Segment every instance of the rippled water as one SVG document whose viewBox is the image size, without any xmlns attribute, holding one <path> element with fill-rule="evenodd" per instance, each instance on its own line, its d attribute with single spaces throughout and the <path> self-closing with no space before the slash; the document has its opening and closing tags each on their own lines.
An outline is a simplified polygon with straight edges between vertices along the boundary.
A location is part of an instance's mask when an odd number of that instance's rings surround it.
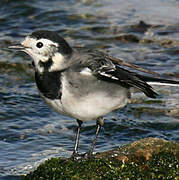
<svg viewBox="0 0 179 180">
<path fill-rule="evenodd" d="M 44 160 L 56 156 L 69 156 L 72 152 L 75 134 L 76 123 L 74 120 L 56 113 L 48 107 L 39 96 L 34 81 L 32 68 L 30 65 L 30 58 L 22 53 L 12 52 L 6 48 L 12 44 L 21 40 L 26 35 L 37 29 L 45 29 L 58 31 L 63 36 L 67 39 L 72 46 L 93 48 L 102 50 L 116 56 L 163 74 L 171 75 L 175 80 L 179 78 L 179 0 L 155 0 L 147 1 L 131 0 L 127 1 L 123 0 L 55 0 L 50 1 L 46 0 L 21 0 L 17 1 L 9 0 L 1 0 L 0 6 L 0 99 L 0 179 L 18 179 L 18 175 L 26 174 Z M 175 141 L 179 141 L 179 88 L 166 86 L 164 87 L 155 87 L 157 91 L 161 94 L 156 100 L 152 100 L 141 94 L 134 95 L 131 103 L 123 109 L 111 113 L 105 117 L 105 124 L 102 130 L 96 147 L 96 151 L 103 151 L 146 137 L 159 137 Z M 83 153 L 88 150 L 95 131 L 95 122 L 84 123 L 80 141 L 80 149 Z"/>
</svg>

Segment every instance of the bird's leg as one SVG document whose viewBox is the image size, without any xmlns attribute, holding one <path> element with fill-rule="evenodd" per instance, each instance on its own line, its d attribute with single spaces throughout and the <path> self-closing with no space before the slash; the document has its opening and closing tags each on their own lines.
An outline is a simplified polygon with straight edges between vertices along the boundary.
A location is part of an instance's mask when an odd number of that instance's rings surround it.
<svg viewBox="0 0 179 180">
<path fill-rule="evenodd" d="M 98 118 L 96 122 L 97 127 L 95 136 L 91 146 L 90 150 L 88 154 L 90 157 L 93 153 L 94 149 L 97 139 L 99 133 L 102 126 L 103 126 L 104 122 L 103 118 Z"/>
<path fill-rule="evenodd" d="M 77 119 L 78 126 L 75 140 L 75 144 L 73 152 L 72 157 L 74 157 L 78 155 L 78 149 L 79 139 L 81 126 L 83 122 Z"/>
</svg>

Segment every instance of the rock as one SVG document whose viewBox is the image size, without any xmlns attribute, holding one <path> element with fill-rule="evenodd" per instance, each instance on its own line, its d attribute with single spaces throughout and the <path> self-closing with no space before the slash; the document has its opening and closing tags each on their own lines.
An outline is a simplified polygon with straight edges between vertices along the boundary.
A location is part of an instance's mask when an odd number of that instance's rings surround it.
<svg viewBox="0 0 179 180">
<path fill-rule="evenodd" d="M 179 180 L 179 143 L 167 141 L 162 139 L 156 138 L 145 138 L 124 146 L 105 152 L 95 154 L 93 157 L 87 158 L 79 158 L 78 160 L 74 160 L 71 158 L 67 159 L 59 157 L 60 158 L 53 158 L 44 162 L 34 171 L 24 177 L 23 179 L 28 180 L 36 180 L 63 179 L 83 180 L 90 179 L 96 180 L 105 179 L 105 180 L 112 179 L 116 180 L 121 179 L 142 179 L 140 180 L 147 179 L 168 179 Z"/>
</svg>

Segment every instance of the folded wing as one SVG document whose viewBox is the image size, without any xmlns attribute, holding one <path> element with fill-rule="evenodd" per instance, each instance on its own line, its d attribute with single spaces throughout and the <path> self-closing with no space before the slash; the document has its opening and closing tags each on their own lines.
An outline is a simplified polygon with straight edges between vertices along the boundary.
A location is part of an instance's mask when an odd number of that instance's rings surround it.
<svg viewBox="0 0 179 180">
<path fill-rule="evenodd" d="M 94 57 L 89 57 L 93 59 L 93 61 L 88 62 L 88 68 L 90 68 L 95 76 L 99 79 L 110 82 L 116 83 L 125 87 L 128 88 L 134 87 L 138 89 L 148 96 L 148 97 L 155 98 L 156 98 L 157 94 L 152 88 L 152 87 L 143 80 L 137 73 L 131 72 L 127 70 L 122 68 L 119 64 L 112 62 L 110 58 L 104 54 L 100 52 L 95 52 L 95 53 Z M 93 53 L 91 53 L 91 56 L 93 56 Z M 97 53 L 99 53 L 98 56 L 97 55 L 96 57 Z"/>
</svg>

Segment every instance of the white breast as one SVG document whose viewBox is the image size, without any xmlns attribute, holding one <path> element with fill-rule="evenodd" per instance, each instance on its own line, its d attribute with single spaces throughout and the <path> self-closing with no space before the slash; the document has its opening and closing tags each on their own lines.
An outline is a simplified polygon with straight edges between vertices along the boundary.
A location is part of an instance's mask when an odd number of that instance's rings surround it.
<svg viewBox="0 0 179 180">
<path fill-rule="evenodd" d="M 76 87 L 71 86 L 66 78 L 63 78 L 62 85 L 62 95 L 61 99 L 58 99 L 52 100 L 43 96 L 44 95 L 40 94 L 49 106 L 51 106 L 53 109 L 59 113 L 84 121 L 88 121 L 95 120 L 99 117 L 101 117 L 112 111 L 123 107 L 127 104 L 129 95 L 127 90 L 120 86 L 114 84 L 110 84 L 111 94 L 109 94 L 108 90 L 103 89 L 101 90 L 98 89 L 102 87 L 93 87 L 97 90 L 96 91 L 92 91 L 87 94 L 81 88 L 77 89 L 79 93 L 74 93 L 74 89 L 72 89 Z M 87 90 L 88 88 L 87 83 L 85 87 Z"/>
<path fill-rule="evenodd" d="M 91 94 L 80 99 L 77 99 L 69 94 L 66 93 L 63 97 L 62 101 L 63 105 L 64 108 L 67 113 L 76 118 L 83 121 L 88 121 L 95 120 L 99 117 L 101 117 L 114 110 L 125 106 L 127 104 L 127 100 L 126 98 L 122 99 L 112 99 L 105 96 L 107 95 L 103 94 Z M 69 96 L 71 96 L 71 97 L 69 100 Z"/>
<path fill-rule="evenodd" d="M 101 117 L 114 110 L 123 107 L 127 104 L 128 100 L 127 94 L 124 89 L 119 89 L 122 91 L 116 91 L 116 96 L 109 96 L 108 92 L 102 91 L 93 92 L 86 95 L 82 92 L 80 97 L 76 97 L 75 94 L 71 93 L 71 92 L 68 86 L 68 82 L 64 79 L 63 78 L 62 94 L 61 103 L 62 101 L 63 110 L 70 116 L 83 121 L 88 121 L 95 120 L 99 117 Z"/>
</svg>

